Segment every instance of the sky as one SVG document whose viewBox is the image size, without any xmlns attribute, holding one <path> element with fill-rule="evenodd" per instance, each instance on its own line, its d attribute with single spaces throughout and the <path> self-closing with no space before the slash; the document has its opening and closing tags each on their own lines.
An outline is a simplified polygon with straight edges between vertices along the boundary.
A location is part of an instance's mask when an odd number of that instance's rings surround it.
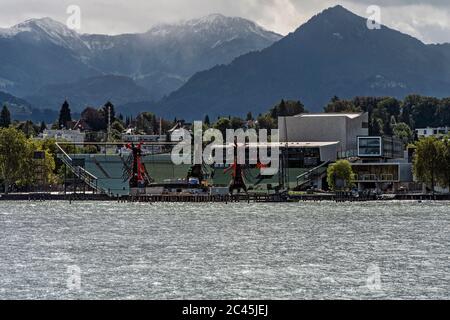
<svg viewBox="0 0 450 320">
<path fill-rule="evenodd" d="M 214 13 L 220 13 L 227 16 L 238 16 L 252 20 L 269 30 L 285 35 L 293 31 L 316 14 L 329 7 L 340 4 L 359 15 L 368 17 L 367 8 L 371 5 L 378 5 L 381 10 L 381 23 L 411 35 L 427 43 L 437 43 L 450 42 L 450 0 L 298 0 L 125 0 L 0 0 L 0 27 L 9 27 L 28 19 L 33 18 L 50 17 L 63 23 L 68 19 L 67 8 L 71 5 L 78 5 L 81 11 L 81 33 L 117 34 L 124 33 L 145 32 L 154 25 L 161 23 L 171 23 L 200 17 Z"/>
</svg>

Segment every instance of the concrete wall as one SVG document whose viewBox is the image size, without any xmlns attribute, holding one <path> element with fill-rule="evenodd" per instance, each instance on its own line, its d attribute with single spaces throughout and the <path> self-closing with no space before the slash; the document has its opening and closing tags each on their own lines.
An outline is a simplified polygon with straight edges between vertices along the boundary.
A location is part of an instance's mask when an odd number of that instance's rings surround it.
<svg viewBox="0 0 450 320">
<path fill-rule="evenodd" d="M 353 119 L 344 115 L 340 116 L 332 115 L 302 116 L 302 115 L 291 117 L 279 117 L 278 121 L 278 125 L 280 133 L 280 141 L 301 142 L 324 142 L 339 141 L 340 145 L 337 151 L 342 152 L 357 149 L 357 136 L 363 136 L 368 135 L 368 128 L 363 128 L 363 122 L 368 122 L 368 114 L 366 113 Z"/>
<path fill-rule="evenodd" d="M 412 164 L 408 163 L 399 163 L 400 170 L 399 175 L 400 173 L 400 182 L 412 182 L 414 181 L 413 174 L 413 169 Z"/>
<path fill-rule="evenodd" d="M 320 147 L 320 154 L 321 158 L 320 160 L 324 162 L 329 161 L 336 161 L 337 159 L 337 154 L 339 146 L 340 145 L 330 145 L 328 146 L 324 146 Z"/>
<path fill-rule="evenodd" d="M 354 119 L 346 118 L 346 142 L 344 151 L 353 150 L 357 151 L 357 136 L 368 136 L 369 132 L 368 127 L 363 129 L 363 123 L 368 123 L 369 120 L 368 113 L 364 113 L 359 117 Z"/>
</svg>

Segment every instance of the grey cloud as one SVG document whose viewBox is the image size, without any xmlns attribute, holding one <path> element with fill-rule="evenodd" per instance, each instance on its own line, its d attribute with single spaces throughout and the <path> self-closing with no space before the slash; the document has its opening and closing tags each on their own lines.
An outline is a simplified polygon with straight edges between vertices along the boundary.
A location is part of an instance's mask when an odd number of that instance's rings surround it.
<svg viewBox="0 0 450 320">
<path fill-rule="evenodd" d="M 377 5 L 386 7 L 395 6 L 402 6 L 421 5 L 425 4 L 433 6 L 442 7 L 446 7 L 448 8 L 450 4 L 448 0 L 426 0 L 428 1 L 420 0 L 354 0 L 351 2 L 368 5 Z"/>
<path fill-rule="evenodd" d="M 425 42 L 450 42 L 450 0 L 313 0 L 178 0 L 47 0 L 1 0 L 0 21 L 0 26 L 5 27 L 13 25 L 29 18 L 48 16 L 63 22 L 67 19 L 66 9 L 68 5 L 77 4 L 82 8 L 82 32 L 89 33 L 102 33 L 113 34 L 145 31 L 157 23 L 174 22 L 202 16 L 212 13 L 220 13 L 230 16 L 239 16 L 253 20 L 268 29 L 284 34 L 294 30 L 311 17 L 324 9 L 337 4 L 341 4 L 360 15 L 366 15 L 366 8 L 371 4 L 379 5 L 382 9 L 383 23 L 389 26 L 398 28 L 402 31 L 418 37 Z"/>
</svg>

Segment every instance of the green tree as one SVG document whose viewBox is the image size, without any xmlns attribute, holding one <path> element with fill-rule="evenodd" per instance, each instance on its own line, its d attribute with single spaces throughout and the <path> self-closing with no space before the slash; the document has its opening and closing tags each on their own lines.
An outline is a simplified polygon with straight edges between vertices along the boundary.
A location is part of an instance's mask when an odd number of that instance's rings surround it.
<svg viewBox="0 0 450 320">
<path fill-rule="evenodd" d="M 90 128 L 94 131 L 102 131 L 106 130 L 107 126 L 107 124 L 105 121 L 104 117 L 101 112 L 91 107 L 86 107 L 81 114 L 81 117 Z"/>
<path fill-rule="evenodd" d="M 159 127 L 160 122 L 158 118 L 157 118 L 155 114 L 152 118 L 152 123 L 151 121 L 152 125 L 151 126 L 152 130 L 152 134 L 162 134 L 158 131 L 160 131 Z"/>
<path fill-rule="evenodd" d="M 246 117 L 246 121 L 249 121 L 254 120 L 253 116 L 251 112 L 248 112 Z"/>
<path fill-rule="evenodd" d="M 277 120 L 271 117 L 270 114 L 266 114 L 258 117 L 257 121 L 257 125 L 258 129 L 267 129 L 267 130 L 276 128 L 277 126 Z"/>
<path fill-rule="evenodd" d="M 111 122 L 112 123 L 114 122 L 116 118 L 115 115 L 115 106 L 109 101 L 101 108 L 100 112 L 103 116 L 105 119 L 106 124 L 108 121 L 108 113 L 109 111 Z"/>
<path fill-rule="evenodd" d="M 281 100 L 281 102 L 275 106 L 271 109 L 270 108 L 269 114 L 273 119 L 277 120 L 279 116 L 292 116 L 307 112 L 303 104 L 299 101 L 286 100 Z"/>
<path fill-rule="evenodd" d="M 381 101 L 385 100 L 387 98 L 377 97 L 355 97 L 352 101 L 353 105 L 357 108 L 361 109 L 364 112 L 368 112 L 370 117 L 373 111 Z"/>
<path fill-rule="evenodd" d="M 40 125 L 39 132 L 40 133 L 44 132 L 47 128 L 47 126 L 43 120 Z"/>
<path fill-rule="evenodd" d="M 339 191 L 353 187 L 354 174 L 350 162 L 346 160 L 340 160 L 335 163 L 330 165 L 327 170 L 327 182 L 330 187 L 332 191 Z"/>
<path fill-rule="evenodd" d="M 378 118 L 373 118 L 370 121 L 369 135 L 379 136 L 384 134 L 384 123 L 382 119 Z"/>
<path fill-rule="evenodd" d="M 43 147 L 47 145 L 42 141 L 31 139 L 27 139 L 25 146 L 25 150 L 21 164 L 21 172 L 16 182 L 18 186 L 24 187 L 35 186 L 38 181 L 38 177 L 36 169 L 36 161 L 42 161 L 40 160 L 34 160 L 34 153 L 37 151 L 43 151 L 45 156 L 42 162 L 42 172 L 45 184 L 52 184 L 56 182 L 56 176 L 54 172 L 56 167 L 55 162 L 55 158 L 53 154 L 51 154 L 50 150 Z"/>
<path fill-rule="evenodd" d="M 148 112 L 144 112 L 140 114 L 139 114 L 136 119 L 136 128 L 137 130 L 146 134 L 153 134 L 157 131 L 156 130 L 155 126 L 157 126 L 156 116 L 152 113 Z"/>
<path fill-rule="evenodd" d="M 386 109 L 386 108 L 379 104 L 376 107 L 373 111 L 371 115 L 370 123 L 373 130 L 372 130 L 371 134 L 376 135 L 390 135 L 391 131 L 390 124 L 390 118 L 389 114 Z"/>
<path fill-rule="evenodd" d="M 416 144 L 416 149 L 414 158 L 413 163 L 413 169 L 414 173 L 419 180 L 420 181 L 427 184 L 431 186 L 431 189 L 434 194 L 435 186 L 439 179 L 441 170 L 444 170 L 443 147 L 443 142 L 439 140 L 434 137 L 427 137 L 419 140 Z"/>
<path fill-rule="evenodd" d="M 0 177 L 3 181 L 5 193 L 8 193 L 10 186 L 20 178 L 24 165 L 24 160 L 27 150 L 27 143 L 25 135 L 21 132 L 12 127 L 8 128 L 0 128 Z"/>
<path fill-rule="evenodd" d="M 242 128 L 243 127 L 245 122 L 241 118 L 235 117 L 234 116 L 231 120 L 231 128 L 235 130 L 238 129 Z"/>
<path fill-rule="evenodd" d="M 363 111 L 369 113 L 369 135 L 381 135 L 385 134 L 392 135 L 392 129 L 394 124 L 398 121 L 400 114 L 400 101 L 394 98 L 388 97 L 354 97 L 351 101 L 355 108 Z"/>
<path fill-rule="evenodd" d="M 393 135 L 393 128 L 397 122 L 399 118 L 400 114 L 400 103 L 397 99 L 393 98 L 383 98 L 379 99 L 376 105 L 369 110 L 369 134 L 374 135 Z"/>
<path fill-rule="evenodd" d="M 401 122 L 394 125 L 393 130 L 394 136 L 400 139 L 405 144 L 403 145 L 407 145 L 412 142 L 414 138 L 414 134 L 410 127 L 405 123 Z"/>
<path fill-rule="evenodd" d="M 204 123 L 203 121 L 204 125 L 206 125 L 208 128 L 210 125 L 210 120 L 208 115 L 206 115 L 204 119 Z"/>
<path fill-rule="evenodd" d="M 225 138 L 226 134 L 226 130 L 231 128 L 232 127 L 231 120 L 227 118 L 220 118 L 213 126 L 213 128 L 217 129 L 222 132 L 222 133 Z"/>
<path fill-rule="evenodd" d="M 61 162 L 58 162 L 57 157 L 57 155 L 59 152 L 58 148 L 56 146 L 56 140 L 53 138 L 48 138 L 46 139 L 41 141 L 42 145 L 42 150 L 47 150 L 52 157 L 53 157 L 55 164 L 61 164 Z M 55 169 L 55 173 L 56 171 L 58 169 Z"/>
<path fill-rule="evenodd" d="M 397 121 L 400 114 L 400 101 L 394 98 L 390 97 L 388 97 L 378 102 L 377 107 L 383 108 L 386 112 L 390 119 L 393 115 Z"/>
<path fill-rule="evenodd" d="M 282 117 L 286 117 L 287 115 L 287 109 L 285 101 L 282 99 L 278 107 L 278 116 Z"/>
<path fill-rule="evenodd" d="M 34 137 L 36 136 L 40 129 L 40 127 L 34 124 L 32 121 L 28 120 L 27 121 L 16 123 L 15 127 L 17 128 L 15 129 L 22 131 L 25 135 L 27 138 Z"/>
<path fill-rule="evenodd" d="M 437 115 L 439 112 L 439 106 L 442 105 L 442 101 L 436 98 L 429 97 L 425 97 L 418 95 L 408 95 L 403 101 L 401 108 L 402 109 L 401 116 L 401 121 L 407 123 L 413 130 L 417 128 L 434 127 L 441 125 L 441 119 Z"/>
<path fill-rule="evenodd" d="M 0 128 L 6 128 L 10 126 L 11 122 L 11 115 L 9 110 L 6 105 L 4 105 L 0 114 Z"/>
<path fill-rule="evenodd" d="M 123 125 L 120 120 L 115 120 L 112 124 L 111 126 L 112 136 L 115 141 L 121 140 L 122 136 L 122 134 L 125 130 L 125 129 Z"/>
<path fill-rule="evenodd" d="M 324 109 L 325 113 L 353 113 L 362 112 L 361 108 L 357 106 L 352 102 L 354 101 L 346 100 L 341 100 L 336 96 L 335 95 Z"/>
<path fill-rule="evenodd" d="M 440 184 L 444 187 L 450 188 L 450 135 L 449 137 L 445 137 L 443 141 L 442 142 L 441 151 L 442 149 L 442 167 L 440 173 Z"/>
<path fill-rule="evenodd" d="M 118 131 L 120 133 L 122 133 L 124 131 L 124 127 L 122 123 L 119 121 L 117 120 L 113 122 L 111 126 L 112 129 Z"/>
<path fill-rule="evenodd" d="M 69 105 L 69 103 L 65 100 L 60 110 L 58 121 L 58 125 L 60 129 L 63 128 L 67 128 L 67 123 L 71 121 L 72 121 L 71 112 Z"/>
<path fill-rule="evenodd" d="M 450 127 L 450 98 L 445 98 L 441 100 L 441 101 L 437 111 L 437 117 L 440 121 L 439 125 L 442 126 L 446 126 Z"/>
</svg>

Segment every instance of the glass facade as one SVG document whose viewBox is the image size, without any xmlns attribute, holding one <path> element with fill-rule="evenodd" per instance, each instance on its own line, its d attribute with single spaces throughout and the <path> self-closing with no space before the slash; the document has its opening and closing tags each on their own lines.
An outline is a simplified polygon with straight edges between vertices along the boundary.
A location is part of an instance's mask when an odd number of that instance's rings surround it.
<svg viewBox="0 0 450 320">
<path fill-rule="evenodd" d="M 388 158 L 395 159 L 404 157 L 404 147 L 403 143 L 400 139 L 393 137 L 383 137 L 383 157 Z"/>
<path fill-rule="evenodd" d="M 288 164 L 289 168 L 313 168 L 321 164 L 320 157 L 320 148 L 289 148 Z"/>
<path fill-rule="evenodd" d="M 366 156 L 373 157 L 382 156 L 382 149 L 381 147 L 382 141 L 381 137 L 358 137 L 358 156 L 362 157 Z"/>
<path fill-rule="evenodd" d="M 393 137 L 382 136 L 378 137 L 358 137 L 358 157 L 380 157 L 394 159 L 399 158 L 403 158 L 403 143 L 400 139 Z"/>
<path fill-rule="evenodd" d="M 357 165 L 353 164 L 352 167 L 353 171 L 355 174 L 355 181 L 360 182 L 394 182 L 399 181 L 399 165 L 395 164 L 383 165 L 372 164 L 362 165 Z"/>
</svg>

